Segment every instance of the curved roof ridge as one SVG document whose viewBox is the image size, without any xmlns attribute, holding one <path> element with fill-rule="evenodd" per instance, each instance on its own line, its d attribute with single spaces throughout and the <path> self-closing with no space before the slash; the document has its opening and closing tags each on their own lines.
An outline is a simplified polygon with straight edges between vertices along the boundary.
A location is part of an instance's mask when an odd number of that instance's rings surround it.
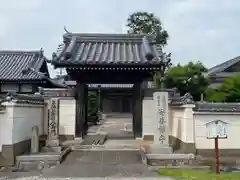
<svg viewBox="0 0 240 180">
<path fill-rule="evenodd" d="M 240 62 L 240 56 L 238 56 L 233 58 L 232 58 L 229 60 L 219 64 L 213 67 L 208 70 L 208 75 L 209 75 L 223 71 L 235 64 L 239 62 Z"/>
<path fill-rule="evenodd" d="M 33 54 L 34 53 L 38 53 L 41 51 L 39 50 L 0 50 L 0 54 L 7 54 L 5 53 L 14 54 L 23 54 L 28 53 Z"/>
</svg>

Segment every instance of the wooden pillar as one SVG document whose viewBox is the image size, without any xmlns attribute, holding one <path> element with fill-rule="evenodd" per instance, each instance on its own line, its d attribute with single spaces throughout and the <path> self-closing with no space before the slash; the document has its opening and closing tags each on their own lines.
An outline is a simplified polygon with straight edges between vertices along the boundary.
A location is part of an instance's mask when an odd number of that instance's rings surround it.
<svg viewBox="0 0 240 180">
<path fill-rule="evenodd" d="M 101 87 L 99 84 L 97 88 L 97 94 L 96 92 L 97 96 L 97 103 L 98 113 L 101 112 Z"/>
<path fill-rule="evenodd" d="M 76 112 L 75 129 L 75 136 L 78 137 L 83 137 L 83 136 L 85 132 L 84 132 L 85 114 L 85 99 L 84 97 L 85 93 L 84 94 L 85 88 L 85 83 L 77 81 L 76 89 Z"/>
<path fill-rule="evenodd" d="M 84 134 L 85 136 L 88 130 L 88 85 L 85 84 L 84 87 L 84 99 L 85 113 L 84 129 Z"/>
<path fill-rule="evenodd" d="M 103 111 L 103 94 L 101 90 L 100 92 L 100 109 L 102 113 Z"/>
<path fill-rule="evenodd" d="M 141 82 L 136 82 L 138 83 L 134 83 L 133 90 L 133 99 L 132 103 L 133 107 L 132 109 L 133 113 L 133 129 L 135 138 L 141 138 L 142 136 L 142 95 Z"/>
</svg>

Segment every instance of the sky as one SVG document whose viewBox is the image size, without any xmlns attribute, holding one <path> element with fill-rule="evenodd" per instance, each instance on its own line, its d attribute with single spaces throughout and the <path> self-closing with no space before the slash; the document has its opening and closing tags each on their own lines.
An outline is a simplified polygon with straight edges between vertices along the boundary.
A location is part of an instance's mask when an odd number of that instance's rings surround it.
<svg viewBox="0 0 240 180">
<path fill-rule="evenodd" d="M 126 25 L 126 21 L 129 15 L 137 11 L 145 11 L 153 13 L 160 19 L 164 27 L 168 32 L 170 36 L 168 44 L 163 50 L 172 53 L 172 61 L 174 64 L 179 63 L 183 64 L 192 61 L 200 61 L 208 68 L 240 55 L 240 0 L 0 0 L 0 50 L 39 50 L 43 47 L 45 56 L 50 59 L 52 54 L 62 42 L 62 37 L 65 25 L 70 32 L 89 33 L 125 33 L 127 30 Z M 59 73 L 50 66 L 49 69 L 52 77 Z"/>
</svg>

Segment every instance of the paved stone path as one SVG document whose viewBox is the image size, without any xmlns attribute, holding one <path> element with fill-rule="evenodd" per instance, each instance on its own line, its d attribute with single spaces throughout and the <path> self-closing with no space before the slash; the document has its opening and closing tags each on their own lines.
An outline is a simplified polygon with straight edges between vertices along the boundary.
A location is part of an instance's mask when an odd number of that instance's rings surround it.
<svg viewBox="0 0 240 180">
<path fill-rule="evenodd" d="M 142 163 L 140 158 L 141 158 L 139 153 L 135 151 L 94 151 L 96 152 L 91 151 L 87 151 L 83 152 L 79 151 L 76 151 L 71 153 L 63 163 L 51 169 L 45 169 L 43 172 L 44 175 L 48 177 L 58 176 L 59 177 L 140 177 L 138 176 L 145 177 L 156 177 L 157 175 L 156 173 L 148 170 Z"/>
<path fill-rule="evenodd" d="M 44 169 L 40 172 L 32 171 L 34 172 L 14 172 L 2 174 L 0 172 L 0 177 L 7 176 L 10 180 L 11 178 L 23 179 L 71 179 L 119 179 L 149 179 L 153 180 L 155 179 L 159 179 L 157 173 L 149 170 L 142 164 L 139 153 L 135 151 L 96 151 L 98 152 L 88 151 L 83 152 L 81 151 L 74 151 L 68 155 L 66 159 L 63 163 L 50 168 Z M 159 178 L 165 180 L 171 180 L 168 178 Z"/>
<path fill-rule="evenodd" d="M 107 133 L 109 138 L 133 138 L 132 123 L 132 115 L 130 114 L 123 114 L 122 116 L 118 115 L 113 116 L 111 117 L 107 117 L 107 118 L 103 124 L 99 126 L 98 131 L 99 132 L 105 132 Z"/>
</svg>

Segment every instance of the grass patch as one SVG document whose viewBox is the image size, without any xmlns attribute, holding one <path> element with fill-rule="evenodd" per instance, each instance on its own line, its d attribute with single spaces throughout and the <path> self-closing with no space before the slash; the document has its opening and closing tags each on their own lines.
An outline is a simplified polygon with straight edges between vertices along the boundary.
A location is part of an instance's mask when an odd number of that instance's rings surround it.
<svg viewBox="0 0 240 180">
<path fill-rule="evenodd" d="M 240 173 L 234 172 L 221 172 L 221 174 L 216 174 L 213 172 L 208 171 L 210 170 L 205 170 L 187 169 L 175 169 L 163 168 L 158 170 L 158 174 L 161 176 L 165 176 L 174 177 L 177 179 L 186 180 L 240 180 Z"/>
</svg>

